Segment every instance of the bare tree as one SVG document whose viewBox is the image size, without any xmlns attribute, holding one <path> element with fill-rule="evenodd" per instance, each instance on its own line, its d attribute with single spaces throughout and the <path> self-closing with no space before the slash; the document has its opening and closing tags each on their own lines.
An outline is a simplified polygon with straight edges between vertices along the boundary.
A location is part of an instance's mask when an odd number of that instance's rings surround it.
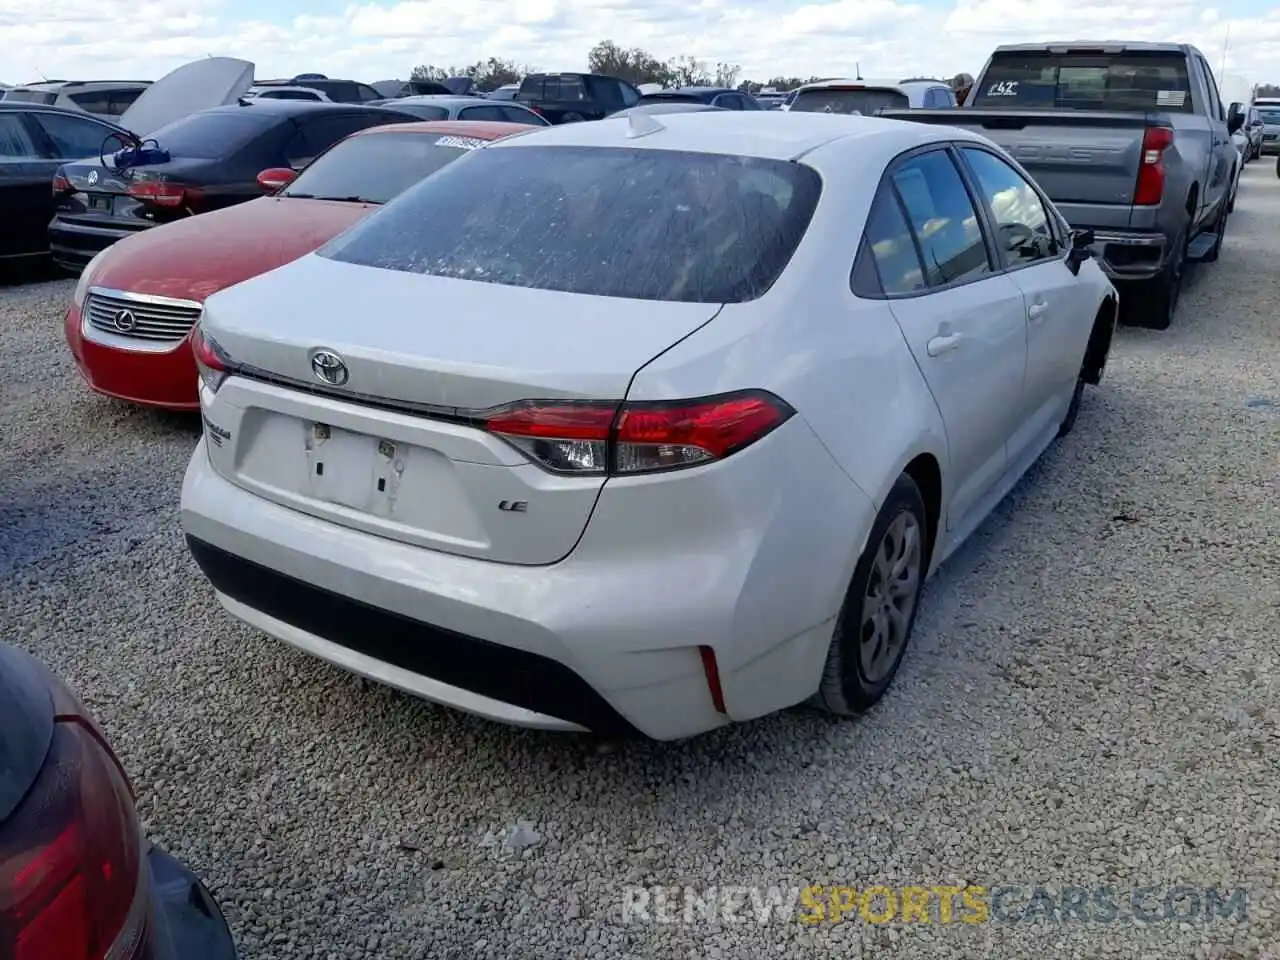
<svg viewBox="0 0 1280 960">
<path fill-rule="evenodd" d="M 715 86 L 729 88 L 737 87 L 742 68 L 736 64 L 717 62 L 713 79 Z"/>
<path fill-rule="evenodd" d="M 438 67 L 434 65 L 420 65 L 414 68 L 410 76 L 410 80 L 434 80 L 439 81 L 452 77 L 465 77 L 473 81 L 478 90 L 487 92 L 506 84 L 517 83 L 530 73 L 536 72 L 535 68 L 499 58 L 491 57 L 467 66 Z"/>
<path fill-rule="evenodd" d="M 1254 96 L 1257 97 L 1271 98 L 1280 97 L 1280 85 L 1272 84 L 1259 84 L 1254 91 Z"/>
</svg>

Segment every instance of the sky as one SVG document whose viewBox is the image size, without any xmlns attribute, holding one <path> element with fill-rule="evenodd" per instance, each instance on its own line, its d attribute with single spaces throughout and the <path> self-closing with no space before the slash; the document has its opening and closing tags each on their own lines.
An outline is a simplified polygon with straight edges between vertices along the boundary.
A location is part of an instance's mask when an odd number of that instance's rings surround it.
<svg viewBox="0 0 1280 960">
<path fill-rule="evenodd" d="M 1218 71 L 1226 50 L 1226 72 L 1257 82 L 1280 82 L 1280 0 L 1242 0 L 1217 6 L 1178 0 L 799 0 L 421 0 L 343 3 L 339 0 L 141 0 L 131 4 L 0 0 L 0 82 L 21 83 L 39 79 L 155 79 L 188 60 L 208 55 L 237 57 L 254 62 L 259 79 L 312 72 L 365 81 L 406 78 L 415 64 L 467 64 L 493 55 L 545 70 L 584 70 L 588 49 L 607 38 L 625 47 L 640 46 L 661 59 L 684 55 L 741 65 L 742 79 L 849 74 L 858 67 L 868 79 L 978 72 L 992 49 L 1000 43 L 1087 39 L 1163 40 L 1196 43 Z"/>
</svg>

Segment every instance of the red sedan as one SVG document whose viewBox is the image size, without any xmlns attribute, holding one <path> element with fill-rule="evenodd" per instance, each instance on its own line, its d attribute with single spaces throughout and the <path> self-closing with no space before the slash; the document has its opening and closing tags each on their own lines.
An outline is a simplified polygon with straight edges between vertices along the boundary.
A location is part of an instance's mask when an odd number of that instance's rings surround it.
<svg viewBox="0 0 1280 960">
<path fill-rule="evenodd" d="M 297 175 L 290 169 L 264 170 L 257 179 L 273 195 L 168 224 L 121 239 L 94 258 L 84 269 L 64 321 L 66 338 L 82 375 L 95 392 L 137 404 L 175 410 L 198 410 L 197 372 L 188 337 L 209 295 L 306 255 L 429 174 L 483 143 L 535 128 L 513 123 L 470 121 L 430 121 L 369 128 L 340 141 Z"/>
</svg>

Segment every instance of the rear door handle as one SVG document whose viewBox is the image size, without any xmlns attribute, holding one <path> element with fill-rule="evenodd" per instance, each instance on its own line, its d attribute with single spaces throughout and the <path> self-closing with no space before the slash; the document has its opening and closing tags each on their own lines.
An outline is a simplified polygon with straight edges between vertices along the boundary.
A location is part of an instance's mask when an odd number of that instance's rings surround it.
<svg viewBox="0 0 1280 960">
<path fill-rule="evenodd" d="M 1028 316 L 1030 320 L 1037 321 L 1041 319 L 1047 314 L 1049 308 L 1047 303 L 1039 302 L 1031 305 L 1028 309 Z"/>
<path fill-rule="evenodd" d="M 962 333 L 951 333 L 953 334 L 936 336 L 927 342 L 927 352 L 930 357 L 937 357 L 958 347 L 963 339 Z"/>
</svg>

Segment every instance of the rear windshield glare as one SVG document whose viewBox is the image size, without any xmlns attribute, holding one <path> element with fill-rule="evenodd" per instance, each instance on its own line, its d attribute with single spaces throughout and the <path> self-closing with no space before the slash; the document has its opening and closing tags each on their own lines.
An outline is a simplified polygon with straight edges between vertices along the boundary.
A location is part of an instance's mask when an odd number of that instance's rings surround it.
<svg viewBox="0 0 1280 960">
<path fill-rule="evenodd" d="M 349 137 L 316 159 L 283 192 L 284 197 L 300 195 L 339 200 L 360 200 L 383 204 L 420 180 L 486 142 L 471 137 L 393 133 L 375 133 Z"/>
<path fill-rule="evenodd" d="M 49 92 L 12 89 L 4 92 L 4 97 L 6 101 L 35 103 L 45 105 L 52 105 L 55 101 L 58 94 Z"/>
<path fill-rule="evenodd" d="M 866 116 L 874 116 L 879 110 L 894 109 L 908 109 L 910 105 L 909 97 L 898 91 L 883 89 L 821 89 L 799 92 L 790 108 L 792 112 L 819 112 L 849 114 L 859 113 Z"/>
<path fill-rule="evenodd" d="M 269 127 L 277 115 L 271 114 L 264 116 L 263 112 L 247 106 L 233 111 L 206 112 L 189 115 L 162 127 L 147 138 L 155 140 L 161 149 L 168 152 L 173 159 L 223 159 L 230 156 Z"/>
<path fill-rule="evenodd" d="M 972 106 L 990 109 L 1075 109 L 1082 110 L 1192 112 L 1193 107 L 1185 59 L 1182 55 L 1129 53 L 1118 55 L 1081 52 L 1062 54 L 1021 53 L 996 55 L 992 60 L 972 98 Z"/>
<path fill-rule="evenodd" d="M 821 192 L 821 180 L 811 167 L 783 161 L 648 149 L 539 146 L 480 149 L 440 170 L 320 250 L 319 254 L 342 262 L 427 275 L 590 295 L 661 301 L 709 303 L 744 302 L 763 295 L 782 272 L 804 234 Z"/>
</svg>

